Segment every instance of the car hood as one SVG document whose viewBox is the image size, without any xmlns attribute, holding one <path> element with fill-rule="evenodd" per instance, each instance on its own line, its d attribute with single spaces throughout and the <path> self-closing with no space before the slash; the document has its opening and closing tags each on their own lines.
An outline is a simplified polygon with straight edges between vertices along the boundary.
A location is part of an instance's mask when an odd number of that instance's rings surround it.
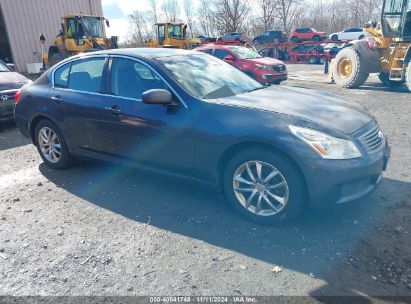
<svg viewBox="0 0 411 304">
<path fill-rule="evenodd" d="M 357 103 L 347 100 L 335 95 L 308 89 L 295 87 L 277 86 L 273 86 L 268 88 L 259 90 L 253 92 L 230 97 L 215 99 L 214 102 L 227 105 L 250 108 L 278 113 L 297 117 L 323 126 L 327 128 L 334 129 L 345 134 L 351 134 L 363 127 L 374 119 L 370 113 L 363 107 Z"/>
<path fill-rule="evenodd" d="M 28 79 L 22 75 L 16 72 L 0 72 L 0 91 L 9 90 L 15 90 L 19 89 L 28 82 Z"/>
<path fill-rule="evenodd" d="M 273 58 L 267 57 L 261 57 L 263 58 L 247 59 L 247 61 L 252 62 L 256 64 L 273 65 L 284 65 L 284 62 L 281 61 Z"/>
</svg>

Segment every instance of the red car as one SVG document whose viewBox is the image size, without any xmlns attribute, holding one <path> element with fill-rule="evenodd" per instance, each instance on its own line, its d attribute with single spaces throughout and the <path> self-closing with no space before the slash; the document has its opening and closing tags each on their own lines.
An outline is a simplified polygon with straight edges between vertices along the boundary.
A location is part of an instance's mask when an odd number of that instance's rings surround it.
<svg viewBox="0 0 411 304">
<path fill-rule="evenodd" d="M 198 51 L 210 54 L 229 63 L 264 85 L 274 84 L 278 84 L 287 79 L 288 73 L 284 62 L 273 58 L 263 57 L 258 53 L 252 49 L 241 46 L 221 45 L 215 45 L 211 44 L 195 49 Z"/>
<path fill-rule="evenodd" d="M 293 30 L 290 36 L 290 41 L 296 43 L 296 42 L 307 41 L 318 41 L 325 40 L 326 38 L 326 33 L 324 32 L 319 32 L 312 28 L 300 28 Z"/>
</svg>

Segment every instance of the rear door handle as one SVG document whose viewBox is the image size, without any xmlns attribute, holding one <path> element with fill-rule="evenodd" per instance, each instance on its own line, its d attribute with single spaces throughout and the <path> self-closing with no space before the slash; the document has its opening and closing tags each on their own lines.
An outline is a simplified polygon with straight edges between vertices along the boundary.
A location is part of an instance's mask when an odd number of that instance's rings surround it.
<svg viewBox="0 0 411 304">
<path fill-rule="evenodd" d="M 113 114 L 117 115 L 122 113 L 122 111 L 121 111 L 119 106 L 115 105 L 111 107 L 105 107 L 104 109 L 108 111 Z"/>
</svg>

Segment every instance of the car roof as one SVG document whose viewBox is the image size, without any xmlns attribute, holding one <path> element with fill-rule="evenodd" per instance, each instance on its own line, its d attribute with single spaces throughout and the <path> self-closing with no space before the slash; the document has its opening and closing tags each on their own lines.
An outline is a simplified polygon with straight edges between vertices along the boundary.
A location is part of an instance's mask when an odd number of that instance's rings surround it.
<svg viewBox="0 0 411 304">
<path fill-rule="evenodd" d="M 196 54 L 196 52 L 187 50 L 180 49 L 166 48 L 125 48 L 123 49 L 116 49 L 99 51 L 77 55 L 79 57 L 85 56 L 100 55 L 119 55 L 135 57 L 155 58 L 162 57 L 181 55 Z"/>
</svg>

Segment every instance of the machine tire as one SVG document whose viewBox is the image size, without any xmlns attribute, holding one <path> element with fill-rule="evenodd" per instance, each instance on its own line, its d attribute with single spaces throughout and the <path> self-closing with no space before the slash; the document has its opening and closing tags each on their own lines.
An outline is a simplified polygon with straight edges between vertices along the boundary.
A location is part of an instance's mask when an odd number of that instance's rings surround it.
<svg viewBox="0 0 411 304">
<path fill-rule="evenodd" d="M 405 74 L 406 82 L 407 86 L 409 91 L 411 92 L 411 61 L 410 63 L 409 61 L 408 66 L 406 70 L 406 76 Z"/>
<path fill-rule="evenodd" d="M 403 82 L 399 81 L 393 81 L 389 79 L 389 75 L 386 73 L 382 71 L 378 74 L 378 77 L 382 83 L 388 86 L 389 87 L 399 87 L 403 85 Z"/>
<path fill-rule="evenodd" d="M 331 40 L 336 41 L 340 40 L 338 39 L 338 35 L 332 35 L 331 38 Z"/>
<path fill-rule="evenodd" d="M 316 64 L 317 62 L 317 57 L 315 56 L 310 56 L 308 59 L 308 63 L 311 64 Z"/>
<path fill-rule="evenodd" d="M 336 83 L 339 87 L 348 88 L 356 88 L 362 85 L 368 79 L 369 73 L 364 71 L 365 67 L 361 60 L 360 54 L 358 52 L 354 47 L 347 47 L 340 51 L 337 55 L 332 66 L 332 74 Z M 350 67 L 348 70 L 343 68 L 343 63 L 345 66 L 349 65 Z M 342 70 L 345 75 L 340 75 Z"/>
<path fill-rule="evenodd" d="M 49 58 L 49 63 L 50 67 L 51 67 L 58 63 L 64 59 L 63 55 L 60 53 L 53 53 L 50 59 Z"/>
</svg>

